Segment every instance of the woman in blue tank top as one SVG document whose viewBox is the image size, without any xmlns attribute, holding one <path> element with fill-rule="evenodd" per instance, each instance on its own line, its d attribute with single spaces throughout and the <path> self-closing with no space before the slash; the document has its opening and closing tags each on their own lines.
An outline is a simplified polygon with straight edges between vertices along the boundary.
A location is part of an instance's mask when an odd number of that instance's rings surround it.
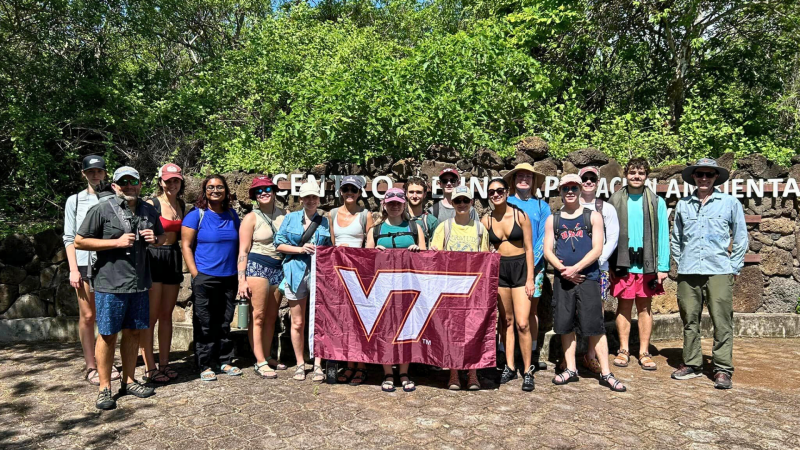
<svg viewBox="0 0 800 450">
<path fill-rule="evenodd" d="M 422 227 L 411 226 L 407 210 L 405 207 L 406 199 L 404 191 L 398 188 L 392 188 L 387 190 L 381 206 L 381 220 L 369 231 L 365 248 L 375 248 L 379 249 L 394 248 L 405 248 L 411 251 L 425 250 L 425 240 Z M 410 392 L 415 390 L 415 385 L 408 375 L 409 363 L 399 365 L 399 376 L 404 392 Z M 384 392 L 393 392 L 395 389 L 392 365 L 383 365 L 385 376 L 381 387 Z M 413 236 L 412 230 L 416 230 L 417 236 Z"/>
</svg>

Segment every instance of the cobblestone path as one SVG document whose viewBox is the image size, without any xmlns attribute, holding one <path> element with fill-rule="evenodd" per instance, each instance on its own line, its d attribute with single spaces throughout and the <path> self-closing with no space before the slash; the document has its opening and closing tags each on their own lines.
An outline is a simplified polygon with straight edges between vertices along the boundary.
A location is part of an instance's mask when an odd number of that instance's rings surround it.
<svg viewBox="0 0 800 450">
<path fill-rule="evenodd" d="M 658 372 L 643 372 L 633 360 L 630 367 L 614 371 L 629 387 L 628 393 L 612 393 L 586 374 L 580 381 L 561 388 L 551 384 L 553 370 L 536 373 L 537 390 L 529 394 L 520 391 L 521 380 L 477 392 L 452 392 L 445 389 L 446 372 L 415 378 L 419 385 L 415 393 L 381 393 L 378 368 L 373 366 L 366 386 L 324 385 L 291 381 L 291 371 L 280 372 L 279 380 L 260 380 L 248 366 L 242 378 L 221 377 L 217 383 L 200 383 L 187 355 L 175 365 L 182 376 L 174 383 L 157 389 L 157 394 L 150 399 L 121 398 L 115 411 L 99 412 L 94 408 L 96 388 L 78 380 L 82 366 L 79 344 L 16 345 L 0 349 L 0 448 L 95 448 L 160 449 L 341 448 L 360 449 L 385 448 L 516 448 L 660 448 L 735 449 L 800 448 L 800 339 L 736 339 L 734 390 L 716 391 L 708 377 L 679 382 L 668 379 L 672 368 L 680 362 L 680 342 L 656 342 Z M 710 354 L 710 340 L 704 340 L 704 354 Z"/>
</svg>

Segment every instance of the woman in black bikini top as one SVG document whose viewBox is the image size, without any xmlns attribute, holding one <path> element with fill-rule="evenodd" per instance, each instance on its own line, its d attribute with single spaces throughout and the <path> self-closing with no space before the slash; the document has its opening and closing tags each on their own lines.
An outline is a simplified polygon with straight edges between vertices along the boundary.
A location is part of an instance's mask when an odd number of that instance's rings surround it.
<svg viewBox="0 0 800 450">
<path fill-rule="evenodd" d="M 522 390 L 531 392 L 534 388 L 533 368 L 531 364 L 533 339 L 529 323 L 536 318 L 531 316 L 531 298 L 535 290 L 531 220 L 522 210 L 507 204 L 508 184 L 502 179 L 494 179 L 489 185 L 487 192 L 494 209 L 492 213 L 485 216 L 482 221 L 488 232 L 489 241 L 501 255 L 498 286 L 500 329 L 501 338 L 506 348 L 506 366 L 501 378 L 501 385 L 518 377 L 518 373 L 514 359 L 515 337 L 514 328 L 516 323 L 524 370 Z M 496 225 L 499 232 L 493 231 Z"/>
</svg>

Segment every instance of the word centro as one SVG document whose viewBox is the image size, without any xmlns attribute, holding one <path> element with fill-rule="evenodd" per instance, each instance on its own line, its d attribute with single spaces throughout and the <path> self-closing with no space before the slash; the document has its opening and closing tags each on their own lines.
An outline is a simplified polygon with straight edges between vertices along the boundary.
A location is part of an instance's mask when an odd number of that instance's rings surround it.
<svg viewBox="0 0 800 450">
<path fill-rule="evenodd" d="M 721 191 L 737 198 L 763 198 L 765 193 L 769 193 L 773 197 L 786 197 L 793 195 L 800 197 L 800 188 L 794 178 L 785 179 L 732 179 L 720 186 Z M 272 179 L 277 183 L 284 179 L 290 183 L 289 195 L 298 196 L 300 187 L 306 179 L 320 184 L 320 196 L 324 198 L 326 190 L 333 190 L 337 198 L 341 182 L 345 175 L 322 175 L 318 181 L 313 175 L 293 174 L 277 174 Z M 685 182 L 681 183 L 675 179 L 660 185 L 656 179 L 649 179 L 644 183 L 655 192 L 663 193 L 666 198 L 675 197 L 679 198 L 690 195 L 696 187 Z M 365 177 L 359 176 L 366 183 L 362 191 L 362 196 L 372 195 L 377 198 L 382 199 L 386 190 L 394 186 L 395 182 L 390 176 L 377 176 L 368 184 Z M 490 181 L 502 177 L 461 177 L 460 184 L 468 186 L 476 198 L 487 198 L 487 189 Z M 628 183 L 626 178 L 615 177 L 609 180 L 603 178 L 599 179 L 596 195 L 600 197 L 608 197 L 614 192 Z M 558 195 L 559 177 L 547 176 L 544 185 L 544 190 L 536 189 L 537 196 L 547 198 Z M 442 190 L 438 177 L 433 177 L 431 184 L 431 198 L 442 198 Z M 283 192 L 278 195 L 288 195 Z"/>
</svg>

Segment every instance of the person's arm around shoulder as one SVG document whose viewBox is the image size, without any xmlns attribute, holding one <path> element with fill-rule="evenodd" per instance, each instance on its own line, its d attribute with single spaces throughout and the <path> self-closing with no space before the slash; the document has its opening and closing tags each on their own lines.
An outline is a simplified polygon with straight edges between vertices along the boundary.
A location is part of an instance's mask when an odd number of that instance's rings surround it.
<svg viewBox="0 0 800 450">
<path fill-rule="evenodd" d="M 734 277 L 737 278 L 744 265 L 744 257 L 749 245 L 749 240 L 743 208 L 741 203 L 732 197 L 732 215 L 731 222 L 732 239 L 731 266 L 733 270 Z"/>
<path fill-rule="evenodd" d="M 199 214 L 197 209 L 192 209 L 184 218 L 182 222 L 181 233 L 181 252 L 187 267 L 190 273 L 193 278 L 197 277 L 198 273 L 195 260 L 194 253 L 195 242 L 198 234 L 199 222 Z"/>
<path fill-rule="evenodd" d="M 527 297 L 532 297 L 535 291 L 534 272 L 533 242 L 531 221 L 527 214 L 520 210 L 518 217 L 518 221 L 523 231 L 523 244 L 527 268 L 525 289 Z"/>
<path fill-rule="evenodd" d="M 239 231 L 239 251 L 237 261 L 238 294 L 240 298 L 250 299 L 251 293 L 246 277 L 246 271 L 248 260 L 248 255 L 251 249 L 253 236 L 256 220 L 256 212 L 249 212 L 242 221 Z"/>
</svg>

